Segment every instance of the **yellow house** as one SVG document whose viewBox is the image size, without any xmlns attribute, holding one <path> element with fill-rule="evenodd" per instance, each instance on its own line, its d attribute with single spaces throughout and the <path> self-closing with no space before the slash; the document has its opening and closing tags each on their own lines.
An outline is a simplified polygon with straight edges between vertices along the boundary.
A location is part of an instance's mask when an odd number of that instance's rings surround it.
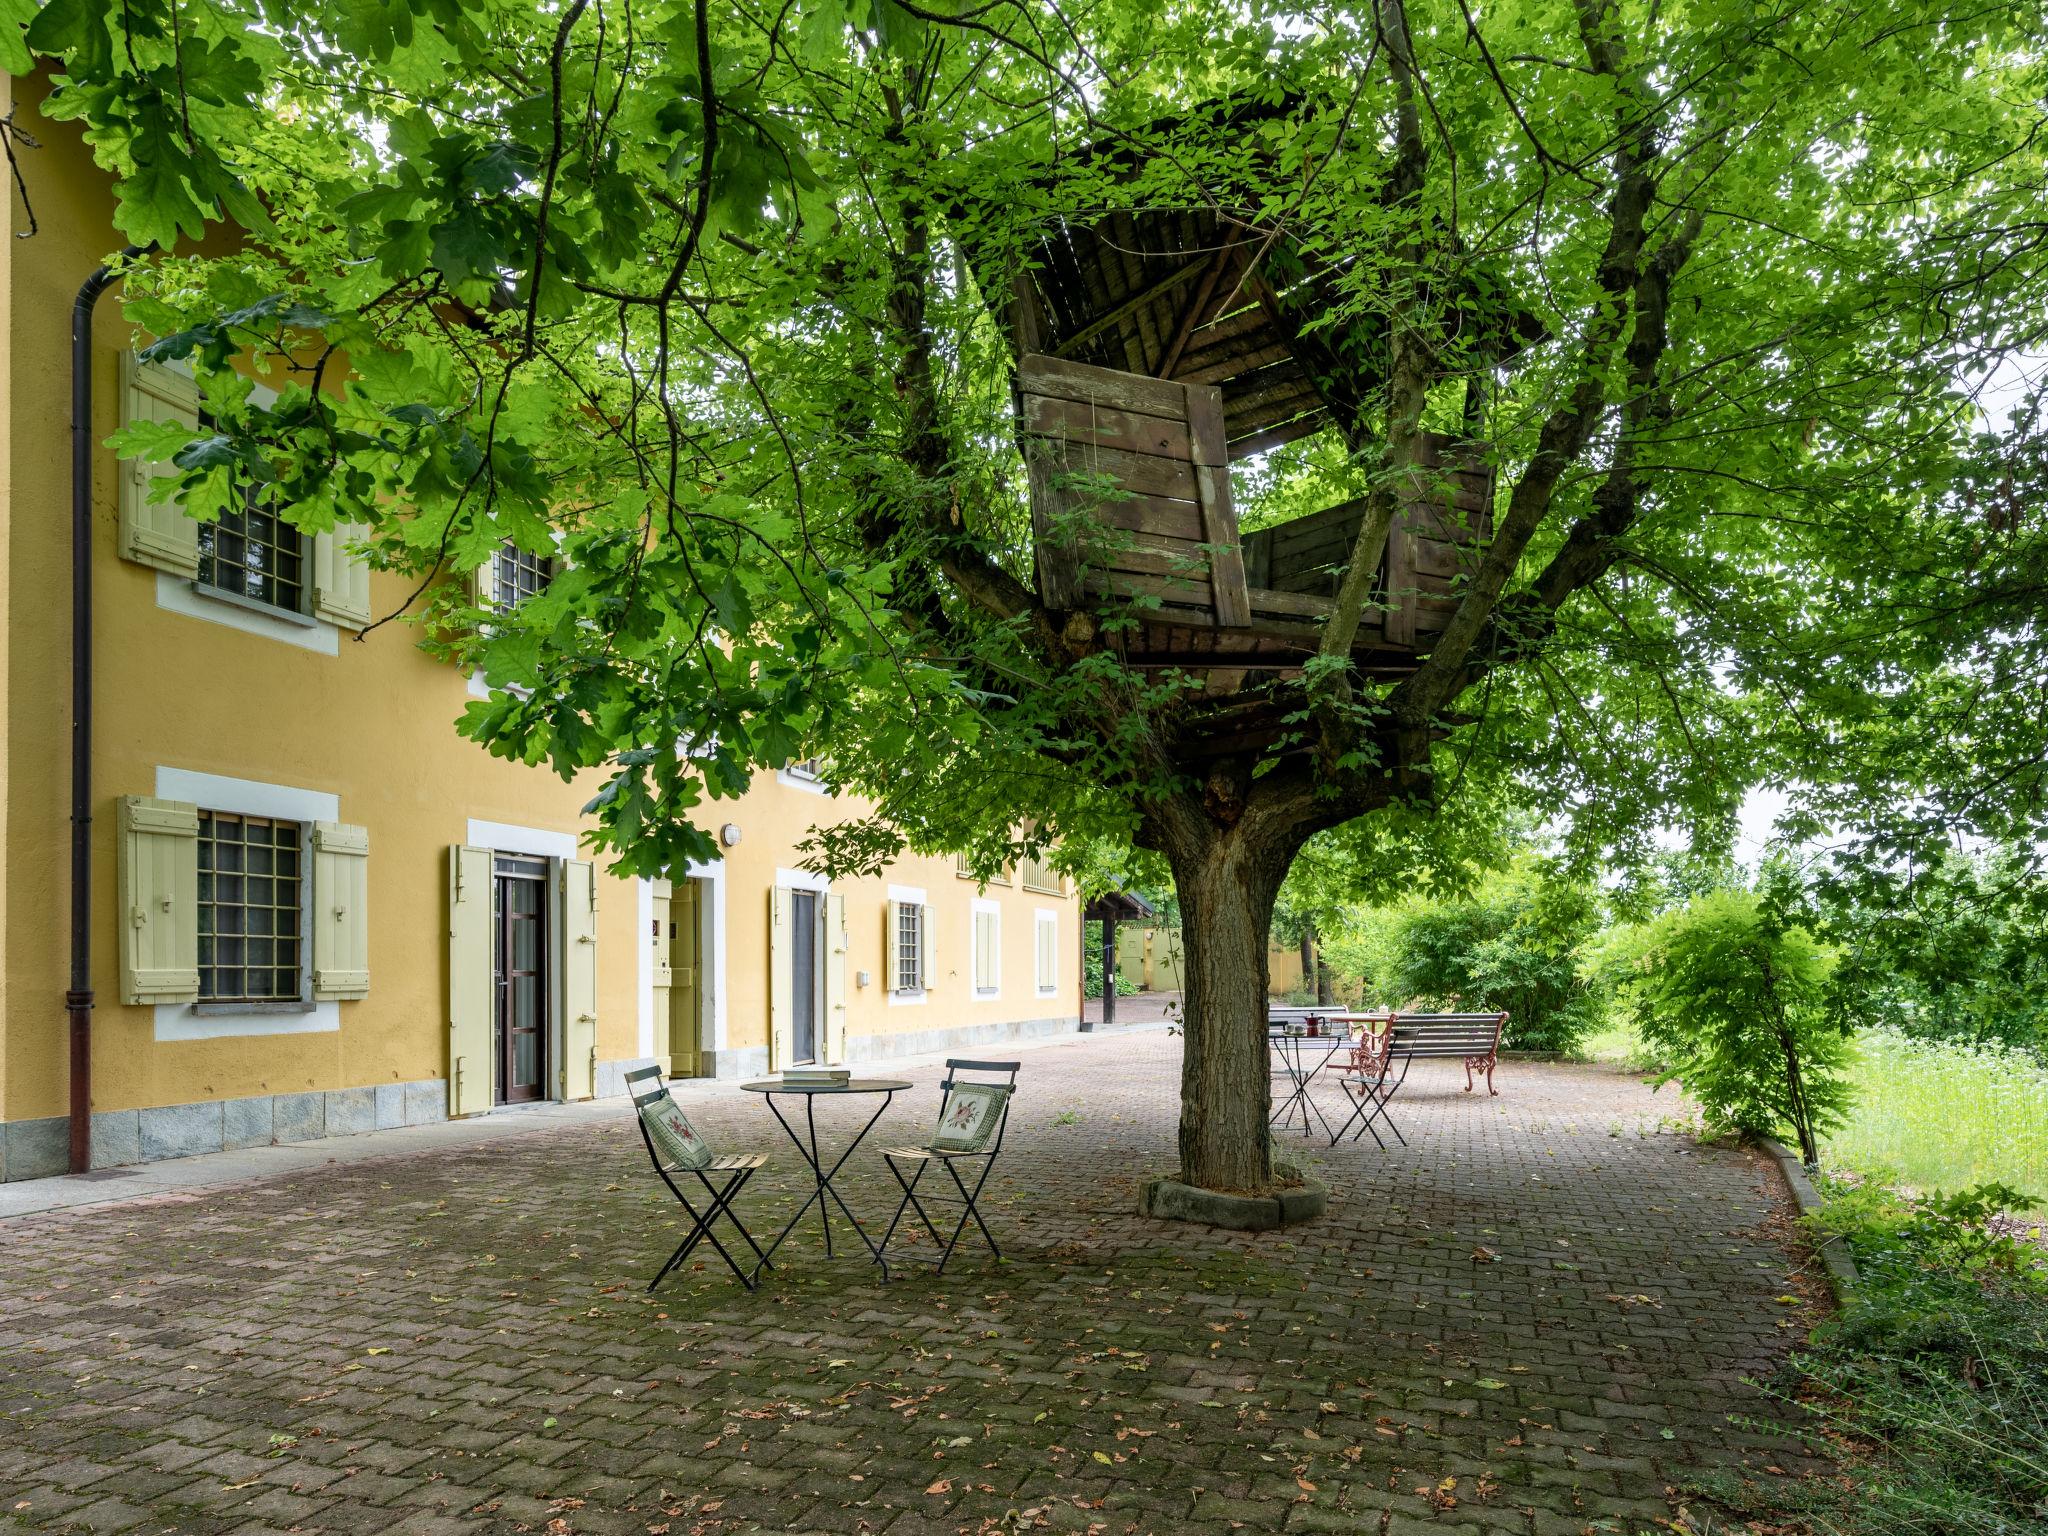
<svg viewBox="0 0 2048 1536">
<path fill-rule="evenodd" d="M 797 846 L 812 825 L 855 814 L 808 764 L 760 776 L 746 797 L 710 806 L 723 858 L 660 881 L 615 879 L 581 857 L 579 811 L 593 788 L 490 757 L 451 726 L 479 682 L 421 653 L 402 624 L 362 631 L 404 601 L 406 585 L 255 511 L 206 528 L 145 503 L 148 471 L 99 446 L 126 419 L 196 412 L 190 378 L 136 361 L 115 292 L 89 314 L 89 610 L 74 609 L 69 401 L 74 302 L 112 245 L 112 192 L 71 126 L 39 119 L 45 77 L 0 81 L 0 105 L 42 142 L 19 153 L 38 231 L 16 195 L 0 253 L 0 710 L 6 745 L 0 756 L 0 1178 L 62 1173 L 83 1127 L 95 1167 L 491 1112 L 526 1102 L 619 1094 L 625 1068 L 654 1059 L 678 1074 L 748 1077 L 807 1060 L 862 1062 L 1074 1030 L 1080 1017 L 1079 902 L 1042 867 L 983 889 L 948 859 L 907 857 L 881 878 L 828 883 L 801 867 Z M 89 881 L 70 879 L 73 612 L 90 611 Z M 508 602 L 549 576 L 544 563 L 508 550 L 487 575 Z M 91 1007 L 66 993 L 77 937 L 88 941 Z M 80 935 L 66 917 L 73 890 L 90 896 Z"/>
</svg>

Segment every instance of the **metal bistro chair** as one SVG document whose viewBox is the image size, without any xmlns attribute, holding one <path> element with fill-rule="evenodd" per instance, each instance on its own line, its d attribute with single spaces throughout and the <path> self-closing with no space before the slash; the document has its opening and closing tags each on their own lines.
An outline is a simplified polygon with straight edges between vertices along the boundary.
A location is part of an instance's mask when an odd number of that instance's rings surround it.
<svg viewBox="0 0 2048 1536">
<path fill-rule="evenodd" d="M 971 1218 L 994 1256 L 1001 1259 L 1000 1249 L 978 1210 L 977 1200 L 999 1155 L 1020 1063 L 948 1059 L 937 1124 L 929 1141 L 923 1145 L 885 1148 L 882 1155 L 903 1190 L 903 1198 L 877 1250 L 884 1253 L 906 1210 L 913 1209 L 933 1241 L 942 1247 L 935 1273 L 943 1273 Z M 922 1178 L 934 1164 L 943 1168 L 956 1187 L 956 1195 L 918 1193 Z M 950 1237 L 942 1237 L 924 1202 L 964 1207 Z M 979 1160 L 981 1167 L 971 1187 L 961 1174 L 961 1165 Z M 1002 1082 L 963 1079 L 961 1073 L 1002 1074 Z M 906 1167 L 916 1170 L 906 1178 Z"/>
<path fill-rule="evenodd" d="M 628 1071 L 624 1078 L 637 1113 L 640 1130 L 657 1173 L 694 1221 L 689 1233 L 647 1287 L 650 1292 L 703 1241 L 708 1240 L 744 1285 L 753 1290 L 759 1270 L 773 1266 L 735 1213 L 732 1202 L 752 1176 L 768 1161 L 765 1153 L 715 1155 L 687 1119 L 666 1088 L 659 1068 L 651 1066 Z M 722 1213 L 759 1261 L 752 1272 L 744 1271 L 711 1228 Z M 696 1178 L 710 1203 L 700 1212 L 676 1181 L 678 1174 Z M 713 1174 L 726 1175 L 722 1183 L 714 1183 Z"/>
</svg>

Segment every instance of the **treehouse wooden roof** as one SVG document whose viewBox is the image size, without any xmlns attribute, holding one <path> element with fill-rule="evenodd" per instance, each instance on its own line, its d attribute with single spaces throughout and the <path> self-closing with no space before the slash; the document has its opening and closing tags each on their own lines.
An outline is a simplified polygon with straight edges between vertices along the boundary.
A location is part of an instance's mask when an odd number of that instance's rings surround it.
<svg viewBox="0 0 2048 1536">
<path fill-rule="evenodd" d="M 1319 430 L 1330 422 L 1333 404 L 1354 421 L 1370 383 L 1332 357 L 1326 341 L 1303 335 L 1294 316 L 1327 306 L 1327 283 L 1309 274 L 1288 287 L 1274 283 L 1275 251 L 1263 235 L 1220 213 L 1179 209 L 1111 210 L 1090 221 L 1050 217 L 1038 224 L 1004 295 L 1009 333 L 1018 356 L 1035 353 L 1154 378 L 1221 387 L 1228 456 L 1235 460 Z"/>
</svg>

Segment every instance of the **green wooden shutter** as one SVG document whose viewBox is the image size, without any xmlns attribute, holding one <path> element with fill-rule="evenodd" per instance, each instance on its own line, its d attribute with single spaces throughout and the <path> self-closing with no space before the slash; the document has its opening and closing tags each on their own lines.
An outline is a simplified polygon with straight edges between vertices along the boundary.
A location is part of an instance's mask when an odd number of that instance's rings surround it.
<svg viewBox="0 0 2048 1536">
<path fill-rule="evenodd" d="M 449 848 L 449 1099 L 451 1115 L 460 1116 L 488 1111 L 494 1104 L 493 1019 L 493 854 L 487 849 L 457 845 Z"/>
<path fill-rule="evenodd" d="M 651 917 L 651 932 L 640 941 L 651 945 L 653 1056 L 670 1075 L 680 1075 L 686 1066 L 673 1055 L 673 1030 L 671 1022 L 672 990 L 675 980 L 671 927 L 674 921 L 674 885 L 669 879 L 656 877 L 649 880 Z"/>
<path fill-rule="evenodd" d="M 936 971 L 933 958 L 933 928 L 930 905 L 927 901 L 919 906 L 919 956 L 921 973 L 917 983 L 925 990 L 930 991 L 936 984 Z"/>
<path fill-rule="evenodd" d="M 198 573 L 198 525 L 184 513 L 181 500 L 151 503 L 147 497 L 156 479 L 176 471 L 168 461 L 125 460 L 120 475 L 118 551 L 122 557 L 189 579 Z M 131 353 L 124 355 L 123 421 L 174 422 L 196 430 L 200 404 L 197 386 L 191 376 L 157 364 L 144 363 Z"/>
<path fill-rule="evenodd" d="M 884 947 L 884 984 L 886 993 L 894 994 L 906 984 L 901 974 L 900 957 L 900 933 L 903 904 L 895 900 L 888 900 L 885 904 Z"/>
<path fill-rule="evenodd" d="M 770 889 L 769 959 L 770 989 L 769 1071 L 778 1071 L 789 1063 L 793 1047 L 792 999 L 794 988 L 793 957 L 791 931 L 793 904 L 789 888 L 778 886 Z"/>
<path fill-rule="evenodd" d="M 1057 930 L 1056 923 L 1037 918 L 1035 923 L 1037 963 L 1036 968 L 1036 986 L 1042 992 L 1056 990 Z"/>
<path fill-rule="evenodd" d="M 361 827 L 319 821 L 313 828 L 313 993 L 319 999 L 356 1000 L 366 996 L 369 988 L 367 893 L 368 832 Z"/>
<path fill-rule="evenodd" d="M 333 531 L 313 535 L 313 607 L 315 616 L 345 629 L 360 630 L 370 625 L 370 567 L 368 561 L 348 547 L 367 537 L 368 527 L 358 524 L 339 524 Z"/>
<path fill-rule="evenodd" d="M 562 1095 L 565 1099 L 586 1099 L 594 1095 L 597 1012 L 596 889 L 593 864 L 585 861 L 563 860 L 561 881 L 564 1048 Z"/>
<path fill-rule="evenodd" d="M 846 962 L 848 946 L 845 915 L 845 898 L 838 894 L 827 894 L 824 900 L 826 947 L 824 983 L 824 1026 L 823 1059 L 830 1063 L 843 1063 L 847 1057 L 848 1009 L 846 994 Z"/>
<path fill-rule="evenodd" d="M 120 980 L 123 1003 L 138 1005 L 194 1002 L 198 996 L 198 811 L 194 805 L 134 795 L 119 801 L 121 926 Z"/>
<path fill-rule="evenodd" d="M 973 986 L 976 991 L 994 990 L 995 986 L 995 912 L 977 909 L 973 915 Z"/>
</svg>

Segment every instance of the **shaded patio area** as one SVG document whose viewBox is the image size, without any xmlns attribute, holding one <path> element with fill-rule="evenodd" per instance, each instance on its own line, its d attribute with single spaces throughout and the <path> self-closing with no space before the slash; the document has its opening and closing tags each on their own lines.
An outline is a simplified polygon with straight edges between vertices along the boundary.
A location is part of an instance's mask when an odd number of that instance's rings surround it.
<svg viewBox="0 0 2048 1536">
<path fill-rule="evenodd" d="M 1785 1241 L 1782 1192 L 1763 1158 L 1700 1146 L 1666 1122 L 1680 1103 L 1603 1068 L 1509 1063 L 1497 1099 L 1464 1095 L 1456 1063 L 1423 1063 L 1401 1093 L 1407 1150 L 1303 1143 L 1332 1192 L 1327 1220 L 1281 1233 L 1242 1237 L 1134 1217 L 1136 1181 L 1171 1162 L 1180 1039 L 1151 1030 L 1030 1049 L 988 1211 L 1011 1261 L 999 1267 L 967 1248 L 942 1280 L 913 1272 L 883 1287 L 866 1265 L 824 1259 L 812 1226 L 751 1296 L 712 1257 L 647 1297 L 641 1287 L 680 1237 L 681 1214 L 656 1183 L 625 1107 L 510 1138 L 0 1222 L 0 1524 L 31 1530 L 650 1533 L 1095 1531 L 1638 1532 L 1704 1505 L 1696 1487 L 1794 1478 L 1813 1470 L 1784 1439 L 1742 1422 L 1772 1408 L 1744 1378 L 1768 1375 L 1812 1320 L 1813 1298 Z M 745 1209 L 758 1232 L 800 1199 L 802 1166 L 758 1102 L 727 1085 L 687 1084 L 677 1096 L 711 1139 L 773 1155 Z M 936 1066 L 923 1067 L 841 1181 L 857 1209 L 885 1214 L 890 1180 L 871 1149 L 928 1128 Z"/>
</svg>

